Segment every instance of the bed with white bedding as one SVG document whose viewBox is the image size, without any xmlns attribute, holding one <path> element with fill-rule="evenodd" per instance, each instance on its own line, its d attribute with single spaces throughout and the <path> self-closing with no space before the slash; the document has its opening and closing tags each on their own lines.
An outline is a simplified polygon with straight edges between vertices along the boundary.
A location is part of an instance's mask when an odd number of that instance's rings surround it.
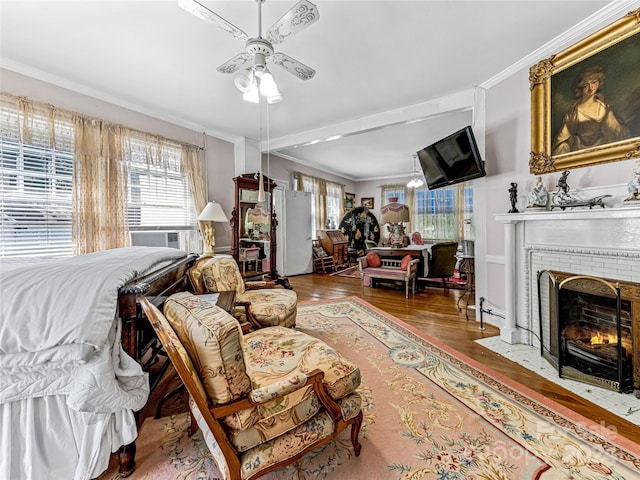
<svg viewBox="0 0 640 480">
<path fill-rule="evenodd" d="M 133 358 L 141 355 L 129 338 L 127 353 L 123 347 L 123 325 L 130 338 L 137 336 L 135 319 L 122 320 L 121 309 L 147 292 L 155 294 L 179 283 L 190 257 L 180 250 L 160 247 L 127 247 L 68 258 L 39 261 L 32 264 L 0 261 L 0 479 L 94 479 L 107 468 L 111 453 L 134 442 L 137 435 L 135 412 L 143 407 L 149 394 L 148 376 Z"/>
</svg>

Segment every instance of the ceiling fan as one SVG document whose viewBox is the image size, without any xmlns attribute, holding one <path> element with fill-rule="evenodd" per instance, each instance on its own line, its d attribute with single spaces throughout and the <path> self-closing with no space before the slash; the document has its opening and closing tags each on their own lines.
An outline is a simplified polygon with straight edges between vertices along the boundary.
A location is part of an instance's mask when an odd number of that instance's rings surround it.
<svg viewBox="0 0 640 480">
<path fill-rule="evenodd" d="M 260 82 L 260 92 L 267 97 L 270 104 L 283 100 L 266 65 L 267 59 L 292 74 L 303 80 L 308 80 L 316 74 L 315 70 L 294 59 L 283 53 L 274 51 L 273 45 L 281 43 L 289 37 L 319 20 L 319 14 L 316 6 L 307 0 L 301 0 L 267 30 L 264 39 L 262 35 L 262 22 L 261 7 L 265 0 L 255 0 L 258 4 L 258 37 L 250 38 L 245 32 L 210 10 L 195 0 L 178 0 L 179 6 L 188 12 L 203 20 L 210 22 L 229 33 L 235 38 L 245 41 L 245 52 L 240 53 L 216 68 L 220 73 L 231 74 L 240 72 L 234 81 L 237 88 L 245 94 L 244 99 L 257 102 L 258 78 Z"/>
</svg>

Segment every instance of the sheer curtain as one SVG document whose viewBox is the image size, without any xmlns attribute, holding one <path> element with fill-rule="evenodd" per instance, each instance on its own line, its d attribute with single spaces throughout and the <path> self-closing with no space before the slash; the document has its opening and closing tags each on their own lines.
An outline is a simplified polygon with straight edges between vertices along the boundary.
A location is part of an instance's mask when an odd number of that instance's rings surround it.
<svg viewBox="0 0 640 480">
<path fill-rule="evenodd" d="M 181 167 L 186 176 L 192 193 L 195 212 L 196 216 L 206 207 L 206 193 L 204 165 L 204 154 L 203 150 L 197 147 L 189 145 L 182 145 L 182 156 Z"/>
<path fill-rule="evenodd" d="M 125 139 L 121 127 L 106 125 L 98 121 L 77 114 L 74 118 L 75 137 L 73 217 L 74 254 L 79 255 L 96 251 L 127 246 L 129 242 L 127 219 L 127 173 L 125 163 Z"/>
<path fill-rule="evenodd" d="M 335 182 L 331 182 L 324 179 L 305 174 L 298 172 L 294 172 L 294 179 L 296 179 L 296 190 L 313 193 L 315 201 L 314 210 L 315 230 L 324 230 L 328 220 L 335 222 L 337 228 L 341 215 L 344 210 L 344 186 Z"/>
</svg>

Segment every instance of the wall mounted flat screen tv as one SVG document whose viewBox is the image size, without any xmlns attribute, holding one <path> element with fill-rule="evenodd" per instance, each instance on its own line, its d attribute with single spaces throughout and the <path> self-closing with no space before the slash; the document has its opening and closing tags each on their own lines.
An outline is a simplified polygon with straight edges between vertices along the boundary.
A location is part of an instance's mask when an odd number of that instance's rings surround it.
<svg viewBox="0 0 640 480">
<path fill-rule="evenodd" d="M 480 156 L 471 126 L 468 126 L 420 150 L 417 153 L 429 190 L 443 187 L 485 176 L 484 163 Z"/>
</svg>

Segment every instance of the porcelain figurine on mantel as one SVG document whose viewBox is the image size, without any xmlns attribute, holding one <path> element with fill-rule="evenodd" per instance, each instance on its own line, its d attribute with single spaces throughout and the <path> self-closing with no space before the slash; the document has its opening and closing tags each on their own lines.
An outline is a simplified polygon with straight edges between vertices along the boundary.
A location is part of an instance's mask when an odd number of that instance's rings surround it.
<svg viewBox="0 0 640 480">
<path fill-rule="evenodd" d="M 633 177 L 631 181 L 627 185 L 629 196 L 623 201 L 628 202 L 635 202 L 640 201 L 640 158 L 636 163 L 636 164 L 632 171 Z"/>
<path fill-rule="evenodd" d="M 527 196 L 527 208 L 546 208 L 548 201 L 548 193 L 543 183 L 542 177 L 538 176 L 536 184 L 531 192 Z"/>
<path fill-rule="evenodd" d="M 601 195 L 591 198 L 585 198 L 574 190 L 571 190 L 567 182 L 567 178 L 571 171 L 564 171 L 558 181 L 557 186 L 558 190 L 553 193 L 551 201 L 551 211 L 555 208 L 559 208 L 563 210 L 567 208 L 584 207 L 589 207 L 590 210 L 595 206 L 605 207 L 603 200 L 604 199 L 612 196 L 610 195 Z"/>
</svg>

